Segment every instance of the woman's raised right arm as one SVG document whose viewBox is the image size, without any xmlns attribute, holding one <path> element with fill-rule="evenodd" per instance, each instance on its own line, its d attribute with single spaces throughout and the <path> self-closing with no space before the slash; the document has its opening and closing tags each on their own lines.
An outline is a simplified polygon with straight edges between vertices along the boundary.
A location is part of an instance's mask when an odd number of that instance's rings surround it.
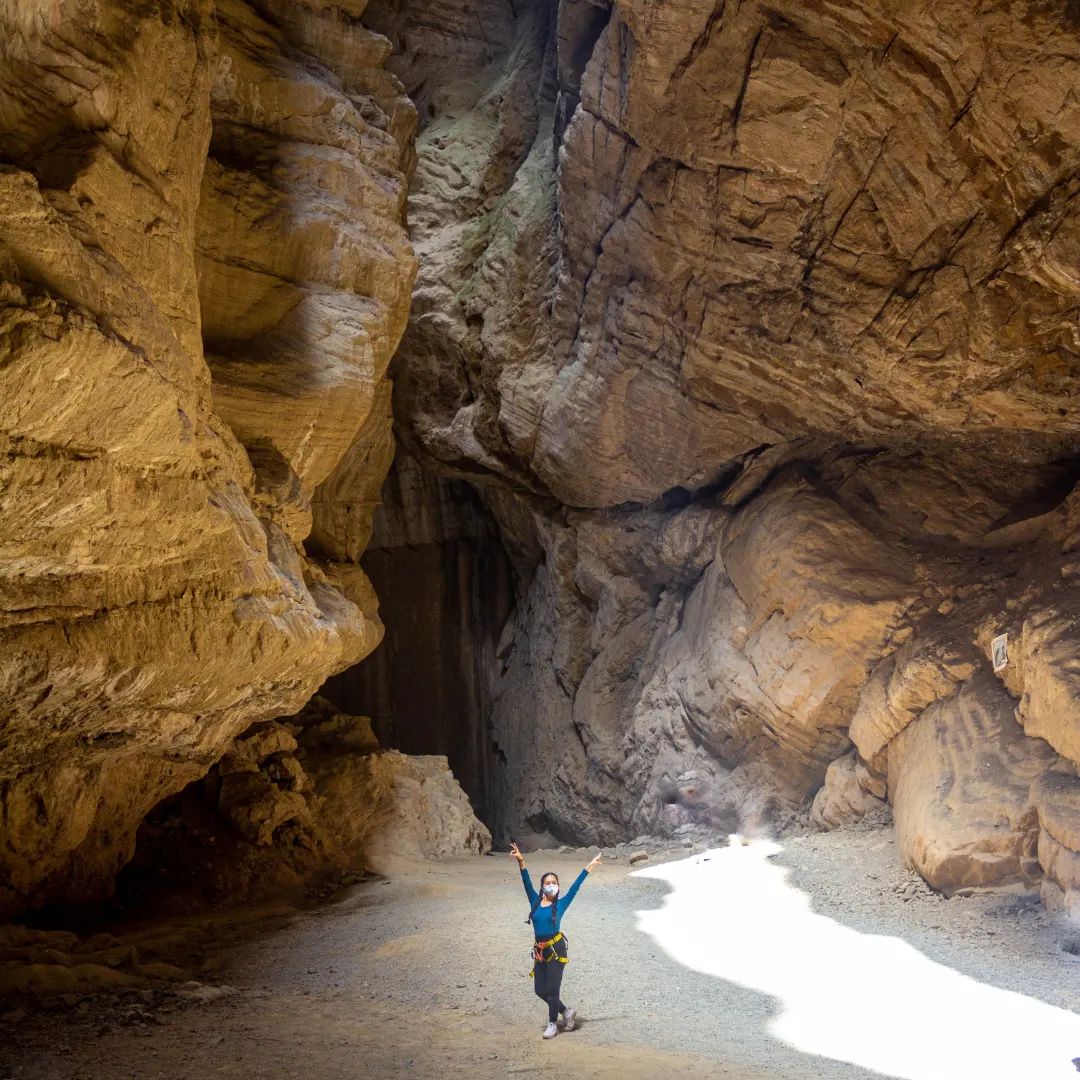
<svg viewBox="0 0 1080 1080">
<path fill-rule="evenodd" d="M 531 881 L 531 878 L 525 866 L 525 860 L 516 843 L 511 842 L 511 855 L 515 858 L 518 863 L 523 883 L 530 905 L 534 906 L 539 902 L 539 897 Z"/>
</svg>

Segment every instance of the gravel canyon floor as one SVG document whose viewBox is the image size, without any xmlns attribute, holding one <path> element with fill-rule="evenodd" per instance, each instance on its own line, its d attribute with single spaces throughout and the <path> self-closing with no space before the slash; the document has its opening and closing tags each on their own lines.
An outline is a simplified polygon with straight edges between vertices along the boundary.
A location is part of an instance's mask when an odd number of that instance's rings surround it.
<svg viewBox="0 0 1080 1080">
<path fill-rule="evenodd" d="M 101 1033 L 80 1022 L 26 1020 L 8 1047 L 7 1076 L 43 1080 L 212 1077 L 323 1080 L 347 1078 L 527 1076 L 553 1072 L 571 1077 L 662 1076 L 852 1080 L 873 1077 L 1037 1080 L 1075 1075 L 1070 1059 L 1080 1053 L 1080 1016 L 1076 1016 L 1080 931 L 1022 895 L 942 899 L 897 865 L 892 827 L 880 826 L 663 855 L 632 869 L 625 857 L 605 863 L 586 884 L 568 918 L 573 953 L 562 996 L 581 1010 L 582 1027 L 551 1042 L 541 1041 L 542 1007 L 530 990 L 523 896 L 509 856 L 415 864 L 389 879 L 363 883 L 325 905 L 220 947 L 215 979 L 238 991 L 216 1001 L 161 1015 L 156 1024 Z M 568 885 L 585 852 L 534 853 L 530 870 L 555 869 Z"/>
</svg>

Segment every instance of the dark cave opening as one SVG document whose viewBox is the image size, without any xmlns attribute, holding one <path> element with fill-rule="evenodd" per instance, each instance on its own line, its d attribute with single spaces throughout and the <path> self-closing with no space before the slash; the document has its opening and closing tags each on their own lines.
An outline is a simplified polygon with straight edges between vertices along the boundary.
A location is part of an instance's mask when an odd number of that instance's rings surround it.
<svg viewBox="0 0 1080 1080">
<path fill-rule="evenodd" d="M 514 573 L 491 516 L 469 483 L 443 479 L 421 469 L 412 459 L 400 455 L 384 485 L 372 540 L 361 561 L 378 597 L 386 637 L 365 661 L 330 679 L 319 692 L 348 714 L 369 716 L 380 745 L 413 755 L 444 755 L 480 819 L 490 826 L 496 818 L 494 773 L 501 755 L 490 734 L 491 689 L 499 637 L 515 603 Z"/>
</svg>

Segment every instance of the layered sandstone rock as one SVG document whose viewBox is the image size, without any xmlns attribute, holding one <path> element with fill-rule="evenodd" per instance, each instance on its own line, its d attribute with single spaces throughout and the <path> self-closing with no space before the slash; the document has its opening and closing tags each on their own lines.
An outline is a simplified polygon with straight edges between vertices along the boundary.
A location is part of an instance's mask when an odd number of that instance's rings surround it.
<svg viewBox="0 0 1080 1080">
<path fill-rule="evenodd" d="M 850 751 L 828 765 L 822 786 L 815 795 L 811 810 L 810 820 L 814 825 L 827 829 L 855 823 L 883 809 L 884 786 L 876 782 L 855 751 Z"/>
<path fill-rule="evenodd" d="M 514 20 L 512 5 L 484 4 L 493 30 L 483 85 L 469 60 L 446 75 L 447 36 L 468 56 L 480 43 L 456 5 L 375 5 L 369 14 L 414 55 L 404 74 L 438 59 L 448 100 L 423 130 L 414 206 L 424 266 L 407 356 L 440 344 L 444 364 L 427 355 L 403 366 L 408 417 L 439 459 L 522 467 L 567 504 L 604 507 L 710 482 L 740 453 L 814 433 L 860 441 L 965 434 L 1030 461 L 1068 451 L 1077 433 L 1067 316 L 1077 287 L 1067 268 L 1077 115 L 1070 102 L 1075 30 L 1052 11 L 971 15 L 965 7 L 858 5 L 742 4 L 735 9 L 681 0 L 663 5 L 626 3 L 531 5 Z M 545 33 L 562 51 L 588 56 L 549 75 L 538 67 L 536 38 Z M 532 288 L 553 261 L 554 294 Z M 449 393 L 454 380 L 473 391 L 467 403 Z M 557 201 L 559 232 L 549 229 Z"/>
<path fill-rule="evenodd" d="M 395 364 L 395 417 L 414 455 L 428 469 L 475 484 L 518 573 L 517 601 L 474 703 L 492 742 L 497 834 L 607 840 L 702 819 L 727 826 L 800 814 L 834 765 L 814 813 L 821 824 L 851 818 L 889 794 L 907 860 L 945 891 L 1046 882 L 1043 894 L 1067 897 L 1077 886 L 1060 780 L 1077 760 L 1071 581 L 1078 421 L 1074 187 L 1080 144 L 1075 96 L 1080 37 L 1064 9 L 1038 4 L 974 12 L 962 4 L 719 3 L 570 0 L 547 4 L 372 2 L 366 17 L 397 45 L 392 65 L 420 106 L 421 126 L 410 216 L 421 264 L 412 317 Z M 994 680 L 989 640 L 1008 631 L 1013 660 Z"/>
<path fill-rule="evenodd" d="M 1039 882 L 1037 811 L 1031 786 L 1055 763 L 1056 756 L 1046 744 L 1025 737 L 1014 717 L 1015 706 L 990 675 L 985 673 L 962 686 L 955 695 L 936 701 L 891 744 L 889 752 L 889 794 L 903 851 L 931 885 L 947 894 L 986 886 L 1033 885 Z"/>
<path fill-rule="evenodd" d="M 85 900 L 101 893 L 131 853 L 135 827 L 154 803 L 203 774 L 252 721 L 296 711 L 328 675 L 371 651 L 382 632 L 360 573 L 308 558 L 312 497 L 345 458 L 370 462 L 362 481 L 378 485 L 388 458 L 356 444 L 385 441 L 385 426 L 367 424 L 385 395 L 379 384 L 404 323 L 415 262 L 402 227 L 414 111 L 384 66 L 389 43 L 358 25 L 356 4 L 270 4 L 184 0 L 140 7 L 108 0 L 63 4 L 12 2 L 0 5 L 0 345 L 5 370 L 0 395 L 0 594 L 4 646 L 0 669 L 0 915 L 43 901 Z"/>
<path fill-rule="evenodd" d="M 1041 883 L 1047 902 L 1077 908 L 1080 844 L 1072 817 L 1079 749 L 1075 673 L 1077 302 L 1080 37 L 1065 5 L 793 1 L 726 3 L 691 0 L 177 0 L 143 11 L 111 1 L 9 4 L 0 45 L 0 347 L 4 358 L 2 562 L 5 721 L 0 733 L 0 910 L 99 892 L 130 852 L 133 826 L 161 798 L 204 773 L 249 725 L 294 712 L 327 676 L 368 653 L 380 635 L 373 590 L 357 561 L 374 535 L 373 567 L 405 627 L 371 676 L 353 672 L 333 691 L 363 701 L 399 699 L 435 657 L 434 707 L 469 751 L 468 774 L 497 834 L 605 841 L 702 820 L 718 827 L 782 822 L 815 806 L 820 823 L 848 818 L 887 794 L 907 860 L 945 891 Z M 311 833 L 309 790 L 282 748 L 220 777 L 215 806 L 254 849 Z M 409 453 L 376 515 L 377 490 L 392 453 L 391 409 Z M 406 326 L 407 295 L 416 263 L 402 231 L 406 177 L 415 166 L 408 217 L 420 270 Z M 1011 662 L 994 676 L 991 639 L 1009 633 Z M 401 332 L 392 404 L 383 372 Z M 425 783 L 402 765 L 402 785 L 421 801 Z"/>
</svg>

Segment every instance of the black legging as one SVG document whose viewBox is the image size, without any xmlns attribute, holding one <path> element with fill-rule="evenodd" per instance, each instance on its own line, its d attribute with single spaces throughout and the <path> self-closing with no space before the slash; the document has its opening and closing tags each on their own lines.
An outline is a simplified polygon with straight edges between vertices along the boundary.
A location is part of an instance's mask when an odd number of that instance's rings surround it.
<svg viewBox="0 0 1080 1080">
<path fill-rule="evenodd" d="M 559 1015 L 566 1012 L 566 1008 L 559 996 L 565 964 L 555 958 L 534 963 L 534 992 L 543 1000 L 547 1002 L 549 1023 L 556 1023 Z M 560 940 L 554 948 L 562 955 L 566 955 L 565 941 Z"/>
</svg>

